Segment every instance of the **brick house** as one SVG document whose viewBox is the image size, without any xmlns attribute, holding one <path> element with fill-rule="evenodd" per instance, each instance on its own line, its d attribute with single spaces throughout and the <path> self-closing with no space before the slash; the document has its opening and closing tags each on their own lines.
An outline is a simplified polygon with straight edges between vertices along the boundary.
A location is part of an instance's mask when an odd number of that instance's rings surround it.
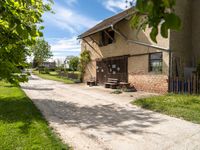
<svg viewBox="0 0 200 150">
<path fill-rule="evenodd" d="M 138 33 L 138 31 L 131 28 L 129 22 L 133 13 L 133 9 L 129 9 L 103 21 L 79 36 L 82 41 L 81 45 L 82 51 L 86 50 L 90 51 L 91 59 L 92 61 L 88 64 L 84 78 L 85 82 L 91 78 L 95 78 L 100 84 L 104 84 L 109 77 L 118 79 L 121 81 L 129 82 L 138 90 L 160 93 L 167 93 L 170 89 L 170 77 L 174 76 L 178 76 L 191 73 L 197 62 L 200 54 L 200 42 L 197 42 L 200 38 L 200 15 L 198 8 L 200 4 L 199 0 L 177 0 L 176 12 L 181 18 L 183 23 L 182 31 L 178 32 L 170 31 L 170 38 L 165 39 L 158 35 L 157 39 L 158 43 L 152 42 L 149 36 L 150 29 L 147 29 Z"/>
</svg>

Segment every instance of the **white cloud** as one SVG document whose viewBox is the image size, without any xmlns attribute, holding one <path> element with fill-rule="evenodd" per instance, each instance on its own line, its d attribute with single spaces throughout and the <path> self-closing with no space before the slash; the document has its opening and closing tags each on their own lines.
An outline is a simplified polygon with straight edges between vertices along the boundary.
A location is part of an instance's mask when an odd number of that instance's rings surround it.
<svg viewBox="0 0 200 150">
<path fill-rule="evenodd" d="M 112 12 L 116 13 L 120 10 L 124 10 L 128 7 L 130 7 L 129 2 L 133 2 L 133 5 L 135 5 L 135 1 L 137 0 L 128 0 L 128 3 L 125 2 L 125 0 L 103 0 L 102 2 L 104 3 L 102 3 L 106 9 Z"/>
<path fill-rule="evenodd" d="M 68 31 L 73 34 L 81 33 L 79 32 L 81 31 L 89 28 L 93 26 L 99 22 L 93 19 L 78 13 L 78 12 L 75 11 L 68 8 L 66 8 L 57 4 L 56 3 L 53 7 L 55 14 L 47 13 L 44 16 L 44 23 L 47 24 L 53 24 L 53 25 L 58 27 L 61 29 Z"/>
<path fill-rule="evenodd" d="M 77 37 L 73 37 L 71 38 L 48 38 L 46 39 L 49 43 L 51 46 L 51 50 L 54 56 L 52 57 L 51 62 L 52 60 L 61 59 L 65 59 L 66 57 L 67 56 L 72 55 L 77 56 L 79 55 L 81 51 L 81 47 L 79 42 L 80 41 L 75 38 Z"/>
<path fill-rule="evenodd" d="M 74 38 L 66 39 L 68 38 L 56 39 L 50 39 L 51 51 L 54 53 L 72 52 L 80 52 L 80 50 L 81 50 L 79 41 L 75 38 L 77 37 L 72 37 Z"/>
<path fill-rule="evenodd" d="M 66 4 L 70 6 L 77 3 L 77 0 L 66 0 L 66 2 L 65 0 Z"/>
<path fill-rule="evenodd" d="M 114 12 L 115 13 L 119 10 L 123 10 L 127 7 L 126 6 L 125 0 L 104 0 L 103 3 L 104 7 L 110 11 Z"/>
</svg>

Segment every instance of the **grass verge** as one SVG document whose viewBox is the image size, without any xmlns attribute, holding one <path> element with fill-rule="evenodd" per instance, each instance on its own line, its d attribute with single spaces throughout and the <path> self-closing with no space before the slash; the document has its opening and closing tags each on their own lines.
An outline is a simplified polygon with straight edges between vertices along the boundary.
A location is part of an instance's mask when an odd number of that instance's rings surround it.
<svg viewBox="0 0 200 150">
<path fill-rule="evenodd" d="M 41 74 L 37 71 L 33 71 L 33 74 L 38 76 L 39 77 L 44 79 L 57 81 L 62 82 L 66 84 L 73 84 L 74 82 L 74 81 L 63 77 L 57 76 L 59 75 L 55 72 L 51 72 L 48 74 Z"/>
<path fill-rule="evenodd" d="M 178 95 L 167 95 L 163 96 L 160 96 L 142 99 L 132 102 L 132 104 L 137 105 L 143 108 L 148 109 L 161 113 L 166 114 L 171 116 L 176 117 L 189 121 L 200 124 L 200 96 Z"/>
<path fill-rule="evenodd" d="M 68 150 L 70 149 L 67 145 L 63 144 L 59 138 L 54 134 L 48 126 L 48 124 L 43 117 L 40 112 L 35 106 L 32 102 L 19 87 L 16 87 L 10 84 L 0 81 L 0 149 L 4 150 L 5 149 L 27 149 L 32 150 L 41 149 L 50 150 L 54 149 L 59 150 Z"/>
</svg>

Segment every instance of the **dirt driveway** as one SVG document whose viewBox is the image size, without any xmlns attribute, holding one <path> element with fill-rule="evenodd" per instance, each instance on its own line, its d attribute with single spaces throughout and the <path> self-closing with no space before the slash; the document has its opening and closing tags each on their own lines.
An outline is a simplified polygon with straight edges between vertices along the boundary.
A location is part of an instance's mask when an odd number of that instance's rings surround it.
<svg viewBox="0 0 200 150">
<path fill-rule="evenodd" d="M 45 80 L 39 78 L 35 76 L 32 76 L 29 83 L 23 84 L 22 87 L 26 93 L 33 101 L 41 111 L 49 122 L 51 127 L 59 134 L 63 141 L 70 144 L 76 150 L 153 150 L 167 150 L 172 149 L 176 150 L 200 149 L 200 126 L 192 123 L 181 120 L 138 108 L 131 105 L 130 101 L 137 98 L 152 95 L 150 94 L 141 92 L 131 93 L 132 97 L 128 94 L 114 95 L 109 93 L 111 92 L 100 87 L 90 88 L 83 85 L 68 85 L 57 82 Z"/>
</svg>

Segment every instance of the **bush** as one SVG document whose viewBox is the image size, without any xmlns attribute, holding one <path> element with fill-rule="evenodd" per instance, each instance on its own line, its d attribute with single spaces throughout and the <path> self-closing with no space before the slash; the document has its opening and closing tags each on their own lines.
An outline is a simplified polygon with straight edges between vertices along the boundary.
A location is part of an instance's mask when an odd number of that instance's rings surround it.
<svg viewBox="0 0 200 150">
<path fill-rule="evenodd" d="M 48 68 L 43 67 L 39 67 L 39 69 L 38 67 L 39 73 L 44 74 L 49 74 L 50 72 Z"/>
<path fill-rule="evenodd" d="M 48 68 L 44 68 L 44 72 L 45 74 L 49 74 L 50 72 Z"/>
<path fill-rule="evenodd" d="M 69 68 L 73 71 L 77 71 L 78 69 L 79 61 L 79 57 L 74 57 L 76 56 L 72 57 L 69 61 Z"/>
</svg>

